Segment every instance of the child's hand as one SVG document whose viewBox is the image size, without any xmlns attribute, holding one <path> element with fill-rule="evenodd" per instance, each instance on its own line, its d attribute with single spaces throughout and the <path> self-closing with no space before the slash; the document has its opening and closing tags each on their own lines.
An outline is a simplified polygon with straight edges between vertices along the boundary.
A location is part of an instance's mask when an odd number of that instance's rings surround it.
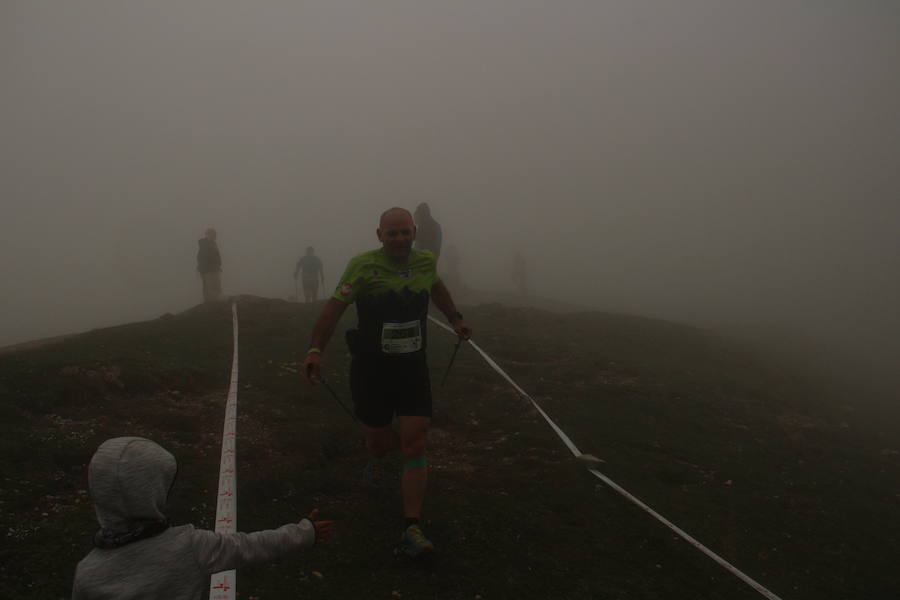
<svg viewBox="0 0 900 600">
<path fill-rule="evenodd" d="M 322 543 L 332 534 L 334 523 L 333 521 L 318 521 L 319 509 L 313 509 L 308 516 L 308 518 L 313 524 L 315 531 L 315 543 Z"/>
</svg>

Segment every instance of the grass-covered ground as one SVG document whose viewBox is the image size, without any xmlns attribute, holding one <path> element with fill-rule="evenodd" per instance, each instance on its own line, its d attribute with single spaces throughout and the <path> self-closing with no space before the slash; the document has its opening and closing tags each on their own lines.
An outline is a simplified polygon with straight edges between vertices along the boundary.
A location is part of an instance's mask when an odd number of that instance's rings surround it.
<svg viewBox="0 0 900 600">
<path fill-rule="evenodd" d="M 749 599 L 762 597 L 585 471 L 534 411 L 468 347 L 461 348 L 445 388 L 438 387 L 455 340 L 432 327 L 429 354 L 436 406 L 429 452 L 431 468 L 424 529 L 437 545 L 435 560 L 421 565 L 392 555 L 401 527 L 396 473 L 387 493 L 375 494 L 358 483 L 365 456 L 355 425 L 323 388 L 303 385 L 296 369 L 321 306 L 245 298 L 240 303 L 240 373 L 238 439 L 239 527 L 246 532 L 302 518 L 314 506 L 339 524 L 331 543 L 274 563 L 239 572 L 241 598 L 485 598 Z M 561 314 L 486 304 L 463 308 L 477 341 L 543 406 L 581 449 L 605 459 L 601 471 L 785 599 L 861 598 L 875 600 L 899 597 L 900 579 L 894 566 L 900 534 L 900 450 L 894 424 L 865 421 L 857 398 L 831 399 L 817 382 L 805 382 L 748 351 L 702 331 L 660 321 L 600 313 Z M 101 441 L 117 435 L 143 435 L 174 452 L 181 465 L 169 512 L 174 521 L 212 528 L 222 422 L 231 357 L 230 309 L 225 303 L 147 322 L 94 331 L 49 345 L 0 355 L 0 449 L 3 465 L 0 489 L 0 598 L 62 598 L 68 595 L 76 562 L 87 552 L 96 527 L 86 489 L 86 464 Z M 347 405 L 347 357 L 340 330 L 324 356 L 325 372 Z M 341 327 L 353 325 L 352 310 Z"/>
</svg>

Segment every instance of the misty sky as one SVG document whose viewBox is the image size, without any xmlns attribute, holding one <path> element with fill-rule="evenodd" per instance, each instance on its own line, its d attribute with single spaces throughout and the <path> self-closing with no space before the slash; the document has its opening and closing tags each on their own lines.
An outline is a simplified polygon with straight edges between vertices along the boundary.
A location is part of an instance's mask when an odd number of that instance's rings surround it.
<svg viewBox="0 0 900 600">
<path fill-rule="evenodd" d="M 225 292 L 284 297 L 293 292 L 292 267 L 305 246 L 314 244 L 324 261 L 330 288 L 350 255 L 376 246 L 374 230 L 383 208 L 429 202 L 449 244 L 458 246 L 470 286 L 511 289 L 509 271 L 515 250 L 525 254 L 537 293 L 584 305 L 699 324 L 776 331 L 786 327 L 862 353 L 900 354 L 900 4 L 892 1 L 488 1 L 150 2 L 6 0 L 0 4 L 0 199 L 3 209 L 0 225 L 0 345 L 184 310 L 202 299 L 195 269 L 196 242 L 208 225 L 218 228 Z"/>
</svg>

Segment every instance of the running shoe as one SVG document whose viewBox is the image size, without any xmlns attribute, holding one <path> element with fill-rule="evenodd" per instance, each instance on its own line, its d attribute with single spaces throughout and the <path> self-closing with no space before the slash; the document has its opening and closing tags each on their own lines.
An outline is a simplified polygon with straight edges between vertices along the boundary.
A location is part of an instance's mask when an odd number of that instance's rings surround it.
<svg viewBox="0 0 900 600">
<path fill-rule="evenodd" d="M 410 557 L 415 558 L 421 557 L 429 554 L 434 551 L 434 545 L 424 535 L 419 525 L 410 525 L 404 532 L 401 537 L 400 548 L 403 553 Z"/>
<path fill-rule="evenodd" d="M 362 472 L 362 480 L 365 485 L 374 489 L 382 490 L 385 486 L 383 461 L 372 458 L 371 457 Z"/>
</svg>

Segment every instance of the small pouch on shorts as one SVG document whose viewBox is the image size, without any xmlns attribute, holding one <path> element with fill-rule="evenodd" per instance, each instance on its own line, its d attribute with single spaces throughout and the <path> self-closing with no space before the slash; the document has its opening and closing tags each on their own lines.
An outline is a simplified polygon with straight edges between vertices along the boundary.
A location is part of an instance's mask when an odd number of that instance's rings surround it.
<svg viewBox="0 0 900 600">
<path fill-rule="evenodd" d="M 381 349 L 384 353 L 393 355 L 400 354 L 406 354 L 420 351 L 422 348 L 422 333 L 421 322 L 418 320 L 401 323 L 397 323 L 387 322 L 383 323 L 381 339 Z"/>
</svg>

